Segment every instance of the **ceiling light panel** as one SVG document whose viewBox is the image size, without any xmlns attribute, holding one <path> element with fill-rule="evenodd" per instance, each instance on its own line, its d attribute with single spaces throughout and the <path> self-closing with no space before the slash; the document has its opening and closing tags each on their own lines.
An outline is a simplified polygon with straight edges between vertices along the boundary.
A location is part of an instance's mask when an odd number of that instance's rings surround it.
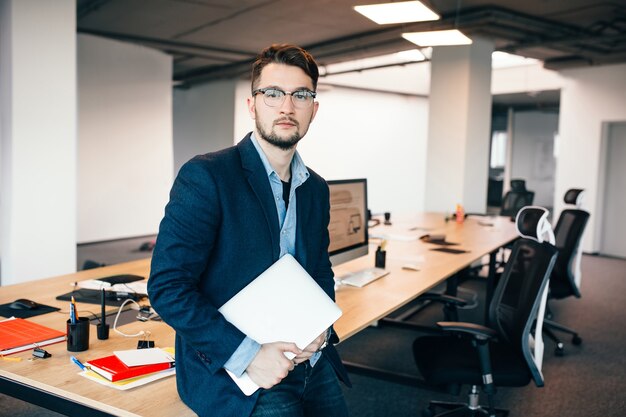
<svg viewBox="0 0 626 417">
<path fill-rule="evenodd" d="M 391 24 L 413 22 L 438 20 L 440 16 L 418 1 L 402 1 L 404 2 L 385 3 L 369 5 L 354 6 L 355 11 L 363 15 L 376 23 L 381 25 L 386 24 Z"/>
<path fill-rule="evenodd" d="M 464 45 L 471 44 L 472 40 L 459 31 L 455 29 L 453 30 L 432 31 L 424 32 L 419 32 L 403 33 L 402 37 L 411 42 L 422 47 L 431 46 L 458 45 Z"/>
</svg>

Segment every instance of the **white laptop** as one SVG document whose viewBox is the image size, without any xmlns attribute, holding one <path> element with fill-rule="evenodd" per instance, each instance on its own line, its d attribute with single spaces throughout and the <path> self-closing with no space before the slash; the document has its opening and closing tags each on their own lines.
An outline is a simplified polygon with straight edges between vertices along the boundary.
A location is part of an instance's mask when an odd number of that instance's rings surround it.
<svg viewBox="0 0 626 417">
<path fill-rule="evenodd" d="M 287 253 L 219 309 L 226 319 L 249 337 L 261 344 L 280 341 L 294 343 L 301 349 L 306 347 L 337 320 L 343 313 L 332 300 L 297 261 Z M 259 388 L 245 372 L 240 378 L 227 371 L 245 395 L 251 395 Z M 290 360 L 295 356 L 289 352 L 285 354 Z"/>
</svg>

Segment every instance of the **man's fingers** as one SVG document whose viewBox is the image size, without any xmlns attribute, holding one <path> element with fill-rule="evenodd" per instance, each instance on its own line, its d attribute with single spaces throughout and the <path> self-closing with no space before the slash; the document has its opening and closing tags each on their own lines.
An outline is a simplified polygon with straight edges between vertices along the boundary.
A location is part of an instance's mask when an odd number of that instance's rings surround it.
<svg viewBox="0 0 626 417">
<path fill-rule="evenodd" d="M 290 352 L 296 354 L 294 355 L 298 355 L 302 353 L 302 349 L 301 351 L 294 343 L 282 342 L 276 342 L 277 347 L 284 352 Z"/>
</svg>

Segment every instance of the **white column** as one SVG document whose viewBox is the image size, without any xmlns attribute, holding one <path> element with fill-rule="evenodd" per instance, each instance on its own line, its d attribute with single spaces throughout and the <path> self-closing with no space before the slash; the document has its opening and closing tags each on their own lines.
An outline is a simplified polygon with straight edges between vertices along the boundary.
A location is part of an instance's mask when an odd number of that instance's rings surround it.
<svg viewBox="0 0 626 417">
<path fill-rule="evenodd" d="M 76 112 L 76 4 L 74 0 L 0 0 L 0 95 L 1 137 L 0 240 L 1 284 L 6 285 L 76 271 Z"/>
<path fill-rule="evenodd" d="M 466 46 L 456 46 L 434 47 L 431 63 L 431 80 L 428 135 L 425 209 L 429 211 L 453 212 L 457 203 L 463 204 L 466 212 L 486 212 L 486 206 L 490 137 L 491 109 L 491 54 L 493 50 L 493 44 L 486 40 L 474 39 L 474 43 Z"/>
</svg>

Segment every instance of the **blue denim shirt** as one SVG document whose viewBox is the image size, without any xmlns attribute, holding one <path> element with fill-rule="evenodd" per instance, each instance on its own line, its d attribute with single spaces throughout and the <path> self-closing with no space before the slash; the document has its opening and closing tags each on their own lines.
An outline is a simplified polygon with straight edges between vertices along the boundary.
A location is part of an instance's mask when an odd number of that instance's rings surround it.
<svg viewBox="0 0 626 417">
<path fill-rule="evenodd" d="M 297 203 L 295 190 L 306 181 L 310 175 L 297 150 L 294 154 L 291 164 L 291 183 L 288 208 L 286 208 L 283 196 L 283 186 L 279 176 L 272 167 L 253 133 L 251 139 L 259 155 L 266 170 L 276 205 L 280 229 L 280 257 L 288 253 L 295 256 L 296 225 L 296 211 Z M 261 345 L 247 336 L 226 363 L 224 367 L 238 376 L 242 374 L 254 358 L 260 349 Z M 313 367 L 322 353 L 316 352 L 309 360 Z"/>
</svg>

